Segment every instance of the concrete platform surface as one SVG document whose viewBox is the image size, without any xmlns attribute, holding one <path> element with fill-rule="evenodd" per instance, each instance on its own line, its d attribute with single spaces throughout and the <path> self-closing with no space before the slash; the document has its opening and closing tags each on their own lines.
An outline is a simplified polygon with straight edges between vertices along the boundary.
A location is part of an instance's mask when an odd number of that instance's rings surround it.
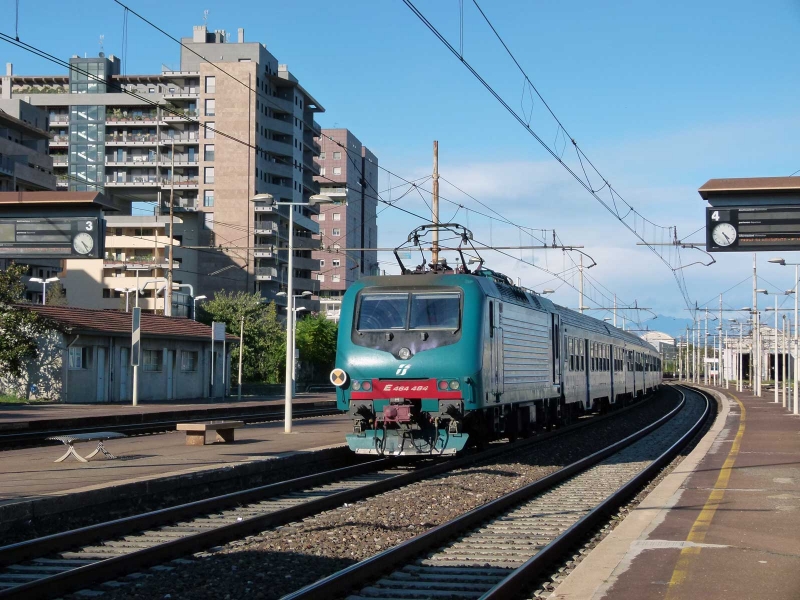
<svg viewBox="0 0 800 600">
<path fill-rule="evenodd" d="M 67 448 L 61 445 L 3 451 L 0 456 L 3 462 L 0 471 L 0 506 L 54 495 L 81 492 L 113 484 L 117 485 L 147 479 L 180 475 L 277 457 L 288 453 L 344 444 L 345 435 L 353 429 L 348 415 L 298 419 L 293 423 L 293 434 L 284 434 L 284 422 L 278 422 L 249 425 L 236 430 L 234 443 L 213 443 L 203 446 L 187 446 L 185 433 L 176 431 L 109 440 L 105 447 L 119 458 L 110 461 L 100 454 L 84 464 L 70 457 L 61 463 L 53 463 Z M 87 456 L 97 443 L 87 442 L 75 446 L 80 455 Z M 208 432 L 207 439 L 213 442 L 214 435 Z"/>
<path fill-rule="evenodd" d="M 284 400 L 282 395 L 273 397 L 263 397 L 248 399 L 237 402 L 235 397 L 222 399 L 197 399 L 189 401 L 146 403 L 135 406 L 126 404 L 0 404 L 0 430 L 11 428 L 11 424 L 32 423 L 43 421 L 56 421 L 124 415 L 155 415 L 159 413 L 191 412 L 223 408 L 227 409 L 282 405 Z M 336 399 L 335 393 L 298 393 L 294 401 L 297 404 L 332 401 Z"/>
<path fill-rule="evenodd" d="M 634 600 L 745 599 L 796 600 L 800 597 L 800 418 L 772 401 L 772 395 L 758 398 L 732 390 L 714 389 L 723 405 L 713 426 L 700 443 L 586 559 L 557 587 L 550 599 L 567 600 Z"/>
</svg>

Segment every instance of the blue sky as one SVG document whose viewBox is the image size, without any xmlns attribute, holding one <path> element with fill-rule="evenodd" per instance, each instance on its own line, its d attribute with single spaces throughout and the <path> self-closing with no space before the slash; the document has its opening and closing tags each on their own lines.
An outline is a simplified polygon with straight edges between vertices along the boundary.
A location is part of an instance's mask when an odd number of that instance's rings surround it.
<svg viewBox="0 0 800 600">
<path fill-rule="evenodd" d="M 711 177 L 788 175 L 800 168 L 800 150 L 796 40 L 800 38 L 800 3 L 786 0 L 757 4 L 742 1 L 559 3 L 483 0 L 482 6 L 556 114 L 591 159 L 627 200 L 654 222 L 677 226 L 680 236 L 702 227 L 705 205 L 695 190 Z M 658 313 L 687 316 L 672 274 L 556 164 L 399 0 L 326 2 L 170 1 L 133 0 L 129 5 L 177 37 L 188 36 L 209 10 L 208 28 L 234 31 L 244 25 L 247 41 L 262 41 L 328 110 L 317 119 L 325 127 L 347 127 L 376 152 L 382 165 L 409 179 L 430 172 L 431 140 L 439 139 L 441 174 L 522 226 L 557 230 L 564 243 L 583 244 L 598 263 L 588 274 L 627 301 L 653 307 Z M 42 4 L 21 0 L 19 38 L 61 57 L 99 51 L 98 36 L 105 35 L 105 52 L 120 54 L 123 12 L 112 0 L 65 1 L 42 13 Z M 469 1 L 464 1 L 464 55 L 515 109 L 521 106 L 523 79 Z M 129 19 L 128 73 L 154 73 L 164 64 L 178 67 L 177 44 L 133 17 Z M 691 298 L 701 304 L 749 276 L 751 255 L 717 256 L 718 264 L 684 270 Z M 416 5 L 455 46 L 459 46 L 459 2 L 455 0 L 417 0 Z M 487 255 L 489 263 L 535 289 L 559 286 L 548 275 L 512 259 Z M 390 208 L 379 217 L 380 245 L 396 246 L 418 222 Z M 21 74 L 60 72 L 55 66 L 6 44 L 0 56 Z M 471 214 L 467 217 L 477 239 L 519 243 L 519 231 Z M 765 264 L 762 285 L 785 289 L 793 286 L 789 269 Z M 549 143 L 557 131 L 537 100 L 533 106 L 532 127 Z M 741 306 L 751 303 L 748 282 L 726 293 L 726 305 Z M 534 262 L 551 270 L 565 262 L 560 252 L 536 252 Z M 410 193 L 399 204 L 420 215 L 428 212 L 419 195 Z M 577 292 L 562 284 L 554 298 L 567 306 L 577 306 Z M 442 195 L 485 211 L 443 183 Z M 14 0 L 0 0 L 0 14 L 13 15 Z M 1 31 L 13 34 L 13 19 L 4 19 Z M 685 263 L 703 257 L 686 252 Z M 444 203 L 443 218 L 455 211 Z M 702 231 L 691 239 L 703 242 Z M 455 220 L 467 220 L 463 210 Z"/>
</svg>

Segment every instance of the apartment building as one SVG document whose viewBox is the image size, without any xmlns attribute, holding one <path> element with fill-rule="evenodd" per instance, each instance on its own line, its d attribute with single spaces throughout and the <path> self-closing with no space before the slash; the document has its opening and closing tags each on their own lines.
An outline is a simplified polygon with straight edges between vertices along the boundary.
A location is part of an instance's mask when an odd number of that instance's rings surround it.
<svg viewBox="0 0 800 600">
<path fill-rule="evenodd" d="M 0 99 L 0 191 L 39 191 L 56 189 L 56 178 L 53 172 L 53 162 L 48 153 L 48 143 L 49 137 L 46 112 L 19 99 Z M 55 275 L 61 269 L 59 260 L 38 259 L 34 261 L 26 260 L 27 272 L 25 298 L 32 302 L 41 302 L 43 290 L 41 284 L 31 283 L 30 278 L 46 279 Z M 0 270 L 6 269 L 11 260 L 0 257 Z"/>
<path fill-rule="evenodd" d="M 144 312 L 164 314 L 166 300 L 164 291 L 167 281 L 169 249 L 170 243 L 168 216 L 110 216 L 106 215 L 105 255 L 103 259 L 68 259 L 60 276 L 70 306 L 91 309 L 125 309 L 136 304 L 135 288 L 145 289 L 139 296 L 138 305 Z M 174 218 L 175 230 L 173 237 L 173 281 L 172 316 L 194 317 L 192 296 L 203 294 L 197 291 L 197 253 L 182 249 L 181 244 L 197 246 L 201 228 L 194 214 Z"/>
<path fill-rule="evenodd" d="M 112 55 L 89 58 L 71 57 L 69 74 L 46 76 L 14 76 L 10 65 L 2 82 L 1 98 L 21 98 L 48 111 L 53 136 L 49 145 L 60 189 L 102 191 L 111 198 L 151 203 L 159 214 L 167 213 L 171 197 L 176 212 L 197 214 L 201 225 L 199 245 L 215 247 L 216 251 L 197 251 L 197 293 L 211 296 L 221 289 L 259 291 L 265 298 L 285 305 L 285 297 L 276 297 L 277 292 L 285 290 L 287 272 L 288 208 L 250 202 L 253 195 L 270 192 L 277 201 L 294 203 L 295 294 L 319 289 L 311 274 L 319 265 L 311 256 L 317 226 L 313 218 L 318 209 L 301 205 L 319 190 L 315 160 L 321 148 L 314 138 L 321 130 L 313 115 L 324 110 L 289 71 L 260 42 L 245 42 L 242 28 L 233 42 L 225 31 L 209 32 L 205 26 L 195 26 L 191 37 L 181 38 L 180 67 L 148 75 L 122 74 L 120 60 Z"/>
<path fill-rule="evenodd" d="M 320 175 L 316 178 L 320 185 L 320 193 L 334 199 L 336 204 L 323 205 L 316 219 L 319 226 L 318 239 L 325 250 L 313 252 L 313 258 L 319 261 L 320 267 L 316 277 L 319 284 L 320 309 L 324 311 L 330 319 L 338 321 L 341 299 L 347 288 L 361 277 L 378 274 L 377 251 L 368 248 L 377 248 L 377 221 L 378 159 L 349 129 L 323 129 L 322 134 L 318 139 L 321 149 L 319 157 Z M 341 250 L 347 248 L 357 248 L 360 250 Z"/>
</svg>

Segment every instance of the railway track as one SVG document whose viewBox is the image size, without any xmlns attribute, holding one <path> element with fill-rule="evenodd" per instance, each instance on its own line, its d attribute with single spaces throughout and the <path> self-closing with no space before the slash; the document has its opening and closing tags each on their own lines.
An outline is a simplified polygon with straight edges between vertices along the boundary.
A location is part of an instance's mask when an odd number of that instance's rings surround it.
<svg viewBox="0 0 800 600">
<path fill-rule="evenodd" d="M 68 435 L 80 433 L 92 433 L 112 430 L 116 432 L 124 433 L 129 436 L 164 432 L 174 430 L 178 422 L 185 423 L 200 422 L 223 418 L 221 415 L 212 417 L 180 419 L 124 424 L 118 425 L 108 424 L 88 427 L 30 431 L 7 433 L 0 434 L 0 450 L 43 442 L 49 437 Z M 229 414 L 224 415 L 224 420 L 240 420 L 249 424 L 282 420 L 284 416 L 284 410 L 281 405 L 278 409 L 261 413 Z M 342 414 L 333 400 L 329 406 L 301 409 L 295 408 L 293 415 L 295 419 L 309 418 Z"/>
<path fill-rule="evenodd" d="M 704 393 L 687 388 L 680 405 L 667 415 L 636 433 L 548 476 L 484 505 L 393 548 L 284 597 L 293 600 L 347 596 L 348 600 L 456 598 L 509 599 L 523 592 L 569 549 L 573 547 L 671 461 L 702 427 L 711 411 L 711 401 Z"/>
<path fill-rule="evenodd" d="M 636 409 L 641 404 L 601 417 L 594 417 L 565 428 L 513 444 L 501 444 L 486 451 L 455 459 L 412 466 L 387 459 L 380 459 L 275 484 L 267 485 L 18 543 L 0 548 L 0 598 L 52 598 L 183 556 L 298 520 L 350 503 L 450 471 L 467 467 L 508 453 L 515 452 Z"/>
</svg>

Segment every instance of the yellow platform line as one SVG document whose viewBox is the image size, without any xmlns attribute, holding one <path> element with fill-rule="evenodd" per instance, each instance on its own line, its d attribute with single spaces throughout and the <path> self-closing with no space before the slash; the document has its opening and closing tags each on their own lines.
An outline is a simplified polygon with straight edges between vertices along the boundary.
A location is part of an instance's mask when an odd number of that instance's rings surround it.
<svg viewBox="0 0 800 600">
<path fill-rule="evenodd" d="M 691 528 L 686 540 L 699 544 L 703 543 L 715 514 L 722 501 L 726 489 L 728 485 L 734 464 L 739 452 L 743 435 L 745 430 L 746 410 L 744 405 L 735 395 L 731 394 L 738 404 L 740 409 L 740 421 L 738 430 L 730 450 L 712 490 L 703 508 Z M 668 586 L 666 600 L 675 600 L 680 586 L 684 583 L 688 575 L 691 557 L 700 553 L 701 547 L 695 546 L 682 549 Z"/>
</svg>

